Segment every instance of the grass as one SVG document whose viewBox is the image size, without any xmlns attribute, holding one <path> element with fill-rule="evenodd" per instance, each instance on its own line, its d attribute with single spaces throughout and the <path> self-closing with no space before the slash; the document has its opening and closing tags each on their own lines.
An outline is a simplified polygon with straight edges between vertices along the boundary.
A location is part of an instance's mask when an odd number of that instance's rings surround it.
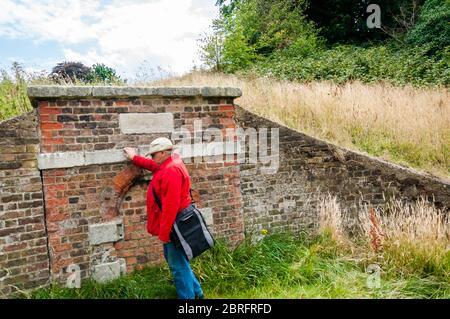
<svg viewBox="0 0 450 319">
<path fill-rule="evenodd" d="M 27 95 L 26 88 L 26 83 L 20 75 L 21 74 L 16 74 L 15 79 L 10 76 L 3 70 L 0 76 L 0 121 L 6 120 L 6 119 L 23 114 L 32 110 L 32 107 Z"/>
<path fill-rule="evenodd" d="M 197 259 L 193 264 L 193 269 L 201 281 L 206 297 L 210 299 L 221 298 L 371 298 L 450 298 L 450 283 L 438 277 L 401 276 L 395 273 L 381 274 L 381 288 L 374 289 L 367 286 L 368 275 L 365 271 L 363 260 L 356 260 L 340 254 L 331 238 L 324 236 L 311 240 L 272 235 L 255 244 L 245 243 L 233 251 L 227 249 L 224 243 L 220 243 L 216 248 Z M 106 284 L 99 284 L 89 280 L 83 283 L 82 288 L 78 289 L 62 288 L 57 286 L 37 290 L 27 297 L 40 299 L 57 298 L 104 298 L 108 299 L 125 298 L 176 298 L 176 293 L 171 281 L 168 268 L 164 266 L 145 268 Z"/>
<path fill-rule="evenodd" d="M 235 102 L 245 108 L 267 118 L 308 134 L 354 150 L 361 151 L 405 166 L 409 166 L 447 179 L 450 177 L 450 127 L 450 94 L 447 88 L 418 88 L 410 86 L 399 87 L 380 82 L 375 84 L 364 84 L 357 82 L 349 82 L 339 85 L 328 82 L 318 82 L 302 83 L 278 80 L 271 78 L 255 78 L 196 71 L 180 77 L 174 77 L 149 83 L 135 83 L 140 85 L 175 86 L 234 86 L 242 89 L 244 95 Z M 51 84 L 47 78 L 38 75 L 27 77 L 18 65 L 14 67 L 15 79 L 3 72 L 0 78 L 0 121 L 31 110 L 31 106 L 26 96 L 26 84 Z"/>
<path fill-rule="evenodd" d="M 447 88 L 420 88 L 409 86 L 395 86 L 385 83 L 364 84 L 359 82 L 349 82 L 339 85 L 329 82 L 314 82 L 304 83 L 259 77 L 244 77 L 216 73 L 194 72 L 184 76 L 171 78 L 154 82 L 153 85 L 181 86 L 185 85 L 232 86 L 242 88 L 243 96 L 235 100 L 237 104 L 255 113 L 292 128 L 345 147 L 370 154 L 405 166 L 409 166 L 448 179 L 450 175 L 450 104 L 450 94 Z"/>
<path fill-rule="evenodd" d="M 358 235 L 350 238 L 344 227 L 347 216 L 342 212 L 336 197 L 321 197 L 318 208 L 319 224 L 315 231 L 301 234 L 269 234 L 257 243 L 248 238 L 234 249 L 229 248 L 224 241 L 219 241 L 214 248 L 193 261 L 192 266 L 201 283 L 207 298 L 368 298 L 450 298 L 450 222 L 437 210 L 422 200 L 415 203 L 392 202 L 385 207 L 383 212 L 371 208 L 363 209 L 360 214 L 361 230 Z M 176 298 L 176 294 L 167 265 L 146 267 L 106 284 L 99 284 L 89 280 L 85 281 L 80 289 L 63 288 L 56 286 L 37 290 L 19 297 L 37 298 Z M 379 268 L 379 272 L 369 273 L 369 269 L 375 265 Z M 379 286 L 371 286 L 371 279 L 377 280 L 379 274 Z"/>
</svg>

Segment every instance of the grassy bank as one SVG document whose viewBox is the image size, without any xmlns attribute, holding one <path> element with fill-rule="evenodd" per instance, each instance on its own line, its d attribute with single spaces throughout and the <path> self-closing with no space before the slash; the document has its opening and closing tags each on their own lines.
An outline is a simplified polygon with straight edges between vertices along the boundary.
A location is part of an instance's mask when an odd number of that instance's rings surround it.
<svg viewBox="0 0 450 319">
<path fill-rule="evenodd" d="M 364 84 L 355 82 L 339 85 L 328 82 L 299 83 L 268 78 L 245 78 L 226 74 L 197 72 L 178 78 L 173 78 L 156 82 L 157 85 L 186 85 L 235 86 L 241 88 L 243 92 L 242 97 L 236 100 L 237 104 L 260 115 L 311 135 L 354 150 L 358 150 L 399 164 L 416 168 L 444 177 L 450 177 L 450 123 L 448 119 L 450 112 L 450 95 L 447 89 L 439 88 L 416 88 L 408 86 L 398 87 L 387 84 Z"/>
<path fill-rule="evenodd" d="M 27 85 L 24 79 L 17 73 L 14 79 L 3 70 L 1 70 L 0 81 L 0 122 L 7 119 L 17 116 L 32 110 L 32 107 L 27 95 L 26 89 Z"/>
<path fill-rule="evenodd" d="M 269 234 L 256 244 L 248 240 L 231 250 L 221 241 L 211 250 L 193 261 L 193 268 L 200 280 L 207 298 L 450 298 L 450 225 L 440 212 L 423 201 L 410 205 L 394 202 L 381 210 L 365 209 L 361 211 L 361 231 L 357 237 L 349 238 L 344 229 L 346 217 L 335 198 L 321 198 L 318 210 L 319 226 L 313 234 Z M 37 290 L 25 297 L 34 298 L 175 298 L 176 294 L 167 266 L 157 266 L 138 271 L 106 284 L 98 284 L 87 280 L 79 290 L 56 287 Z M 369 273 L 371 267 L 375 269 L 375 273 Z"/>
<path fill-rule="evenodd" d="M 187 75 L 149 83 L 136 83 L 140 85 L 193 86 L 234 86 L 242 89 L 244 95 L 236 100 L 237 104 L 258 114 L 292 128 L 345 147 L 364 152 L 402 165 L 408 166 L 446 178 L 450 178 L 450 124 L 448 120 L 450 113 L 450 94 L 447 88 L 417 88 L 408 86 L 398 87 L 387 84 L 363 84 L 359 82 L 349 82 L 339 85 L 328 82 L 299 83 L 268 78 L 241 77 L 216 73 L 193 72 Z M 0 121 L 32 110 L 26 94 L 26 82 L 19 78 L 14 80 L 4 77 L 0 84 Z"/>
</svg>

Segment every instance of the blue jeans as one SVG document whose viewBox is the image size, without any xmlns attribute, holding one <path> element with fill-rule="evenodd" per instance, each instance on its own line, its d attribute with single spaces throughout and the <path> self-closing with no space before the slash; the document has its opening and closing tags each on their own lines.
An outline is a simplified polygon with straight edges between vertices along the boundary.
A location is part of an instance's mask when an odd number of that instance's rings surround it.
<svg viewBox="0 0 450 319">
<path fill-rule="evenodd" d="M 163 245 L 164 252 L 164 256 L 167 262 L 172 273 L 177 293 L 179 299 L 193 299 L 196 297 L 203 297 L 203 292 L 199 283 L 190 266 L 189 261 L 184 253 L 181 248 L 176 248 L 173 243 L 170 242 Z"/>
</svg>

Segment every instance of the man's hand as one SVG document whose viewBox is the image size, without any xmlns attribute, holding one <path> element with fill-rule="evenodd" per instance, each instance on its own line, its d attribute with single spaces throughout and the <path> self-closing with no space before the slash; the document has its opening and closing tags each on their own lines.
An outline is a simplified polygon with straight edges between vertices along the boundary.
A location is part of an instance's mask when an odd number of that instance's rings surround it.
<svg viewBox="0 0 450 319">
<path fill-rule="evenodd" d="M 132 160 L 133 158 L 136 154 L 136 152 L 134 148 L 128 147 L 126 147 L 122 150 L 125 152 L 125 156 L 129 159 Z"/>
</svg>

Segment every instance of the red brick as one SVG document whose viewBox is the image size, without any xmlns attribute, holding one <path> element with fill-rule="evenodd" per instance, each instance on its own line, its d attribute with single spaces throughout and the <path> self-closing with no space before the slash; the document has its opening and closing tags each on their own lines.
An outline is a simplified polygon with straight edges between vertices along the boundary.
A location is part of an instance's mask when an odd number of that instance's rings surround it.
<svg viewBox="0 0 450 319">
<path fill-rule="evenodd" d="M 56 130 L 61 129 L 63 128 L 63 124 L 59 123 L 42 123 L 41 125 L 41 129 L 44 130 Z"/>
<path fill-rule="evenodd" d="M 57 191 L 59 190 L 62 191 L 66 190 L 67 188 L 65 184 L 57 184 L 53 185 L 45 185 L 45 190 L 46 192 Z M 46 179 L 44 179 L 44 184 L 48 184 L 46 182 Z"/>
<path fill-rule="evenodd" d="M 234 111 L 235 109 L 234 105 L 219 105 L 219 111 Z"/>
<path fill-rule="evenodd" d="M 117 106 L 128 106 L 130 105 L 130 101 L 126 100 L 118 100 L 117 102 L 116 100 L 114 104 Z"/>
<path fill-rule="evenodd" d="M 47 131 L 42 131 L 41 134 L 42 138 L 47 139 L 53 138 L 54 131 L 49 131 L 45 130 Z"/>
<path fill-rule="evenodd" d="M 55 213 L 51 214 L 47 214 L 47 221 L 52 222 L 62 221 L 68 219 L 69 217 L 69 215 L 67 214 L 58 213 Z"/>
<path fill-rule="evenodd" d="M 41 115 L 50 114 L 61 114 L 62 112 L 60 108 L 52 108 L 46 107 L 42 108 L 42 106 L 39 111 L 39 112 Z"/>
<path fill-rule="evenodd" d="M 52 153 L 56 151 L 56 147 L 53 145 L 42 145 L 41 147 L 41 151 L 44 153 Z"/>
<path fill-rule="evenodd" d="M 50 207 L 61 206 L 67 205 L 68 203 L 68 198 L 61 198 L 59 199 L 47 199 L 46 201 L 46 205 Z"/>
<path fill-rule="evenodd" d="M 22 243 L 13 244 L 4 246 L 3 250 L 6 252 L 14 251 L 23 249 L 27 247 L 27 243 L 25 242 L 20 242 Z"/>
<path fill-rule="evenodd" d="M 228 125 L 234 127 L 236 125 L 233 119 L 231 118 L 220 118 L 219 121 L 220 124 Z M 226 134 L 226 131 L 225 132 Z"/>
<path fill-rule="evenodd" d="M 45 115 L 41 115 L 40 118 L 41 123 L 56 122 L 53 116 L 49 114 L 43 114 Z"/>
<path fill-rule="evenodd" d="M 42 139 L 41 139 L 43 144 L 47 145 L 64 144 L 64 139 L 62 138 L 44 138 Z"/>
</svg>

